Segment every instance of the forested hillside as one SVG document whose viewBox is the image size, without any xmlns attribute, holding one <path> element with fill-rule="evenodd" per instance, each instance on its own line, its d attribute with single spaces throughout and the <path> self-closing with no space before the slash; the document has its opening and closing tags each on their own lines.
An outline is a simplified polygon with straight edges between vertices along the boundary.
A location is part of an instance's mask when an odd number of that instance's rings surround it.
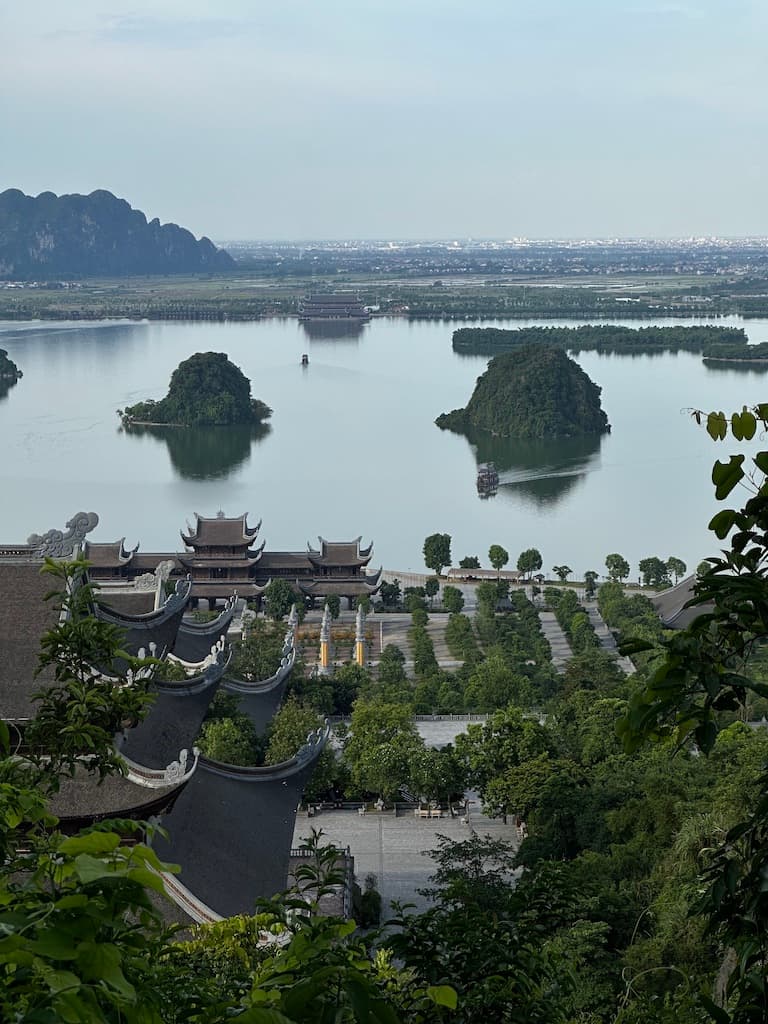
<svg viewBox="0 0 768 1024">
<path fill-rule="evenodd" d="M 260 400 L 251 398 L 250 382 L 236 365 L 231 362 L 224 353 L 197 353 L 178 365 L 172 376 L 167 396 L 159 401 L 148 400 L 119 411 L 124 423 L 171 424 L 185 426 L 203 426 L 260 423 L 271 415 L 271 409 Z"/>
<path fill-rule="evenodd" d="M 163 274 L 228 270 L 235 263 L 225 251 L 217 249 L 208 238 L 195 239 L 191 232 L 173 223 L 163 224 L 157 219 L 148 222 L 145 215 L 108 191 L 98 190 L 88 195 L 56 195 L 49 191 L 32 198 L 15 188 L 0 193 L 0 278 L 13 280 Z"/>
<path fill-rule="evenodd" d="M 564 438 L 603 433 L 610 429 L 607 418 L 600 404 L 600 388 L 592 382 L 586 373 L 559 348 L 530 345 L 495 357 L 484 374 L 478 378 L 475 389 L 466 408 L 442 415 L 435 421 L 440 428 L 460 432 L 475 428 L 503 437 L 536 438 Z"/>
</svg>

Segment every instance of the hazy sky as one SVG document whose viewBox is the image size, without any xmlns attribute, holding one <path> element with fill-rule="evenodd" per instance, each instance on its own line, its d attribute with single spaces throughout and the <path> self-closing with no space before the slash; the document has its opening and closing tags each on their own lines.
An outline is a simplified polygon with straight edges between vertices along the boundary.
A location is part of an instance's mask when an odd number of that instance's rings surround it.
<svg viewBox="0 0 768 1024">
<path fill-rule="evenodd" d="M 248 238 L 767 235 L 768 5 L 762 0 L 529 0 L 201 0 L 134 0 L 125 4 L 92 0 L 6 0 L 0 4 L 0 188 L 78 193 L 106 187 L 148 213 L 218 239 Z"/>
</svg>

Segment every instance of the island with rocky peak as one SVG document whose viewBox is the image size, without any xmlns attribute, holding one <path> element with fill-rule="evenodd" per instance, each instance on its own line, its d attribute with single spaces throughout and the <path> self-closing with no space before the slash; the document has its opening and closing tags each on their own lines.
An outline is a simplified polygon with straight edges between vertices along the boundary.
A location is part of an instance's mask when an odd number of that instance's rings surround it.
<svg viewBox="0 0 768 1024">
<path fill-rule="evenodd" d="M 538 344 L 518 348 L 512 352 L 500 354 L 491 360 L 485 373 L 480 376 L 467 406 L 439 416 L 435 422 L 440 428 L 463 434 L 479 430 L 495 436 L 526 439 L 565 438 L 602 434 L 611 430 L 607 417 L 601 406 L 600 389 L 578 365 L 560 348 Z"/>
<path fill-rule="evenodd" d="M 168 393 L 161 401 L 147 400 L 117 411 L 124 425 L 179 426 L 185 427 L 251 425 L 260 424 L 271 415 L 272 410 L 262 400 L 251 398 L 251 384 L 240 368 L 230 361 L 225 353 L 206 352 L 195 354 L 180 363 L 171 377 Z"/>
</svg>

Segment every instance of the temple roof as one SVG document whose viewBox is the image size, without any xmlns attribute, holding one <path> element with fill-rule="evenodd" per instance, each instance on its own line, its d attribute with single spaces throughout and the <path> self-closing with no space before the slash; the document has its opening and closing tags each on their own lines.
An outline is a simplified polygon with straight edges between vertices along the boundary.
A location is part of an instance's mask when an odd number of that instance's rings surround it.
<svg viewBox="0 0 768 1024">
<path fill-rule="evenodd" d="M 308 542 L 307 547 L 307 553 L 310 560 L 314 565 L 337 566 L 366 565 L 372 556 L 372 543 L 365 548 L 360 547 L 361 536 L 350 542 L 330 542 L 319 536 L 320 549 L 313 549 Z"/>
<path fill-rule="evenodd" d="M 213 568 L 229 568 L 242 569 L 246 572 L 259 561 L 258 557 L 249 558 L 245 557 L 239 558 L 235 556 L 227 557 L 220 557 L 216 556 L 204 557 L 197 553 L 191 553 L 187 555 L 181 553 L 177 558 L 184 568 L 189 569 L 201 568 L 207 570 Z"/>
<path fill-rule="evenodd" d="M 38 561 L 5 564 L 0 560 L 0 597 L 4 606 L 0 618 L 0 717 L 9 720 L 30 718 L 36 710 L 30 696 L 43 686 L 47 675 L 36 676 L 41 636 L 58 622 L 58 614 L 50 601 L 46 602 L 45 597 L 56 585 L 49 575 L 40 573 L 42 563 Z"/>
<path fill-rule="evenodd" d="M 260 574 L 275 569 L 282 569 L 312 571 L 313 565 L 307 553 L 303 552 L 265 551 L 259 563 Z"/>
<path fill-rule="evenodd" d="M 672 587 L 658 594 L 650 599 L 664 627 L 670 629 L 685 629 L 699 616 L 712 612 L 714 606 L 710 603 L 698 605 L 688 608 L 684 606 L 694 598 L 694 589 L 697 579 L 695 575 L 691 575 Z"/>
<path fill-rule="evenodd" d="M 235 611 L 235 601 L 231 600 L 222 613 L 214 619 L 206 623 L 199 623 L 183 619 L 179 628 L 173 650 L 175 656 L 188 663 L 195 663 L 203 660 L 210 652 L 212 647 L 222 635 L 226 635 L 231 624 Z"/>
<path fill-rule="evenodd" d="M 215 517 L 203 517 L 196 513 L 196 523 L 194 528 L 188 524 L 188 533 L 181 532 L 182 541 L 189 547 L 207 546 L 218 547 L 250 545 L 256 539 L 262 522 L 252 528 L 247 525 L 247 512 L 237 517 L 228 518 L 221 512 Z"/>
<path fill-rule="evenodd" d="M 159 788 L 150 788 L 140 785 L 121 775 L 108 776 L 100 784 L 97 775 L 78 768 L 73 778 L 62 778 L 59 790 L 49 800 L 49 810 L 64 822 L 71 818 L 80 821 L 101 820 L 112 817 L 144 819 L 166 806 L 181 790 L 185 783 L 176 782 Z"/>
<path fill-rule="evenodd" d="M 138 548 L 138 544 L 133 549 L 126 551 L 124 545 L 125 537 L 111 543 L 95 543 L 85 540 L 83 555 L 94 567 L 103 568 L 116 568 L 130 563 Z"/>
<path fill-rule="evenodd" d="M 134 655 L 143 647 L 148 654 L 150 644 L 155 643 L 158 656 L 173 649 L 179 628 L 190 594 L 191 585 L 188 580 L 179 580 L 176 585 L 176 590 L 158 610 L 143 614 L 121 614 L 101 604 L 96 604 L 95 613 L 99 619 L 113 624 L 126 631 L 122 646 L 129 654 Z"/>
<path fill-rule="evenodd" d="M 368 595 L 375 593 L 379 585 L 378 574 L 370 580 L 364 576 L 345 580 L 335 580 L 327 579 L 305 582 L 297 579 L 296 584 L 303 593 L 308 596 L 328 596 L 337 595 L 341 597 Z"/>
</svg>

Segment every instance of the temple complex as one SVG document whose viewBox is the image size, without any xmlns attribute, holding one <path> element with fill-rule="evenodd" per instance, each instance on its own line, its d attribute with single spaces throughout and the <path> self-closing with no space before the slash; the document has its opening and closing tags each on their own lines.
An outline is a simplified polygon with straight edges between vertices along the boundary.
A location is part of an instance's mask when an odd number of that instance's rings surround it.
<svg viewBox="0 0 768 1024">
<path fill-rule="evenodd" d="M 188 552 L 140 556 L 137 549 L 126 549 L 122 540 L 107 544 L 88 543 L 85 536 L 99 523 L 95 513 L 79 513 L 64 529 L 31 536 L 25 544 L 0 545 L 0 586 L 6 597 L 0 624 L 0 714 L 21 738 L 26 724 L 35 714 L 34 694 L 53 680 L 52 672 L 37 673 L 41 637 L 58 622 L 59 614 L 45 599 L 52 581 L 40 572 L 46 557 L 69 561 L 86 556 L 94 561 L 93 580 L 99 583 L 92 614 L 122 630 L 121 646 L 129 655 L 175 662 L 173 680 L 154 670 L 142 669 L 154 699 L 144 719 L 114 737 L 126 774 L 107 778 L 102 784 L 84 768 L 63 781 L 50 806 L 64 832 L 74 832 L 97 821 L 114 818 L 161 822 L 169 835 L 153 841 L 162 859 L 181 865 L 179 874 L 164 876 L 171 902 L 167 918 L 182 923 L 210 921 L 238 913 L 253 913 L 256 898 L 270 897 L 288 885 L 296 811 L 303 789 L 328 738 L 328 727 L 312 732 L 292 757 L 278 765 L 243 767 L 215 761 L 203 756 L 194 744 L 215 694 L 222 688 L 232 694 L 259 731 L 263 731 L 279 707 L 294 661 L 295 614 L 289 621 L 279 666 L 268 680 L 238 680 L 230 671 L 231 654 L 227 638 L 235 612 L 234 590 L 239 586 L 256 588 L 253 571 L 263 556 L 263 546 L 256 547 L 257 528 L 248 527 L 246 517 L 202 519 L 182 537 Z M 358 555 L 343 567 L 325 547 L 305 555 L 310 566 L 351 572 L 366 562 L 357 542 L 337 550 Z M 195 586 L 200 597 L 226 600 L 215 620 L 200 624 L 189 617 L 188 610 Z M 119 671 L 115 666 L 91 666 L 94 678 Z"/>
<path fill-rule="evenodd" d="M 298 310 L 300 321 L 346 320 L 362 322 L 370 320 L 370 314 L 360 301 L 359 296 L 353 293 L 328 293 L 326 294 L 312 294 L 300 300 Z"/>
<path fill-rule="evenodd" d="M 127 550 L 123 538 L 110 543 L 85 543 L 84 556 L 91 564 L 90 577 L 103 586 L 136 581 L 156 573 L 159 567 L 167 563 L 171 580 L 189 577 L 191 584 L 190 600 L 193 608 L 203 599 L 212 609 L 235 593 L 258 604 L 271 579 L 287 579 L 297 593 L 313 600 L 336 595 L 352 603 L 361 595 L 373 595 L 379 588 L 381 570 L 371 575 L 365 570 L 372 557 L 372 544 L 362 549 L 359 538 L 349 542 L 331 542 L 320 537 L 318 549 L 307 544 L 307 551 L 266 551 L 264 541 L 257 543 L 261 522 L 252 527 L 248 525 L 246 514 L 230 518 L 220 511 L 215 517 L 195 516 L 195 524 L 180 533 L 185 550 L 178 552 L 141 553 L 138 546 Z"/>
</svg>

